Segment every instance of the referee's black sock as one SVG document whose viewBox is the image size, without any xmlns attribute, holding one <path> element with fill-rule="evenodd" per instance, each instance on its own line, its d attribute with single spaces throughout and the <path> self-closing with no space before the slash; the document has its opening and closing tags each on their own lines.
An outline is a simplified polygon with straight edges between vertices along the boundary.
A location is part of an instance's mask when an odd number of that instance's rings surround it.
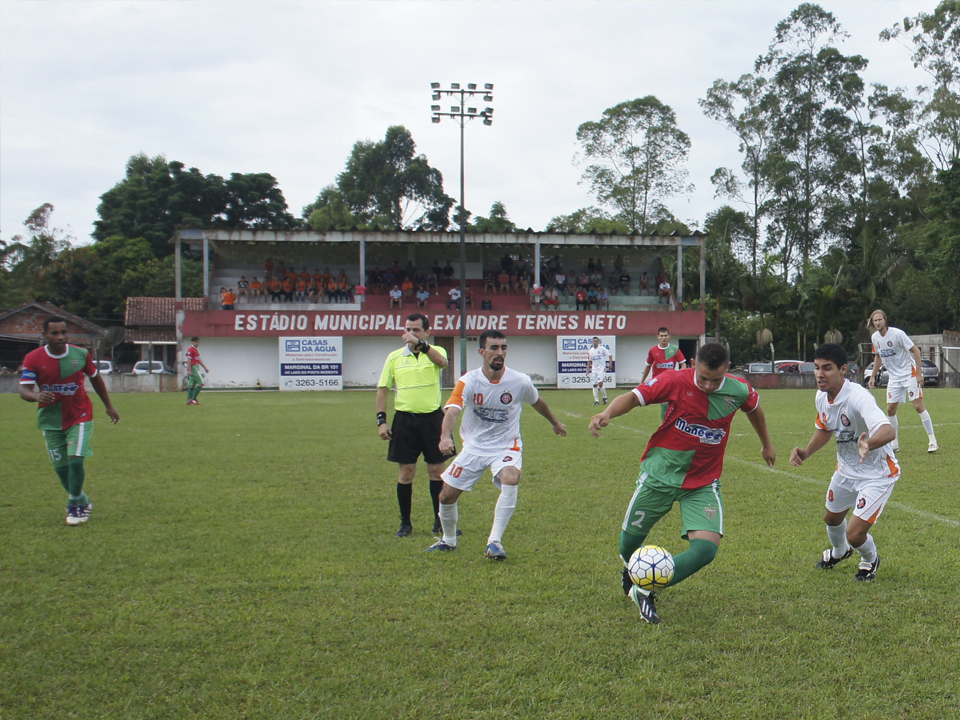
<svg viewBox="0 0 960 720">
<path fill-rule="evenodd" d="M 413 484 L 397 483 L 397 496 L 401 520 L 401 524 L 406 525 L 411 525 L 411 509 Z"/>
<path fill-rule="evenodd" d="M 439 519 L 440 494 L 443 487 L 443 481 L 439 480 L 435 481 L 431 479 L 430 484 L 430 490 L 434 511 L 435 519 Z"/>
</svg>

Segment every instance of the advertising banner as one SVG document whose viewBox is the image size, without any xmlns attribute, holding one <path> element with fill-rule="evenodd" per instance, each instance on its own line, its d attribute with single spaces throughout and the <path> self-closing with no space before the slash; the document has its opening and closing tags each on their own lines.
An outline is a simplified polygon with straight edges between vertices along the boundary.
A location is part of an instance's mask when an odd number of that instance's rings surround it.
<svg viewBox="0 0 960 720">
<path fill-rule="evenodd" d="M 279 390 L 284 391 L 321 390 L 343 390 L 343 337 L 279 337 Z"/>
<path fill-rule="evenodd" d="M 557 385 L 558 389 L 587 389 L 593 387 L 590 376 L 591 366 L 588 353 L 593 346 L 592 335 L 580 335 L 576 336 L 557 336 L 557 360 L 558 364 Z M 610 370 L 604 374 L 604 385 L 608 388 L 614 388 L 616 384 L 616 336 L 608 335 L 598 335 L 601 347 L 606 347 L 610 354 Z"/>
</svg>

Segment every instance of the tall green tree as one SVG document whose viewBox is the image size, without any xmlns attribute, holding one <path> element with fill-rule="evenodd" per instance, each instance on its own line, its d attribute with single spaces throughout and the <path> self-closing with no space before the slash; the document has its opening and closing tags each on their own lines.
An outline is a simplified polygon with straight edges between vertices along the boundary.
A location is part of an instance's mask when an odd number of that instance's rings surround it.
<svg viewBox="0 0 960 720">
<path fill-rule="evenodd" d="M 572 234 L 586 234 L 592 232 L 596 234 L 629 234 L 632 230 L 626 222 L 613 217 L 603 209 L 594 207 L 579 209 L 568 215 L 562 215 L 552 218 L 545 227 L 545 232 Z"/>
<path fill-rule="evenodd" d="M 306 221 L 307 226 L 316 231 L 320 232 L 328 230 L 349 230 L 360 225 L 357 218 L 349 208 L 342 194 L 335 185 L 328 185 L 320 193 L 315 201 L 304 208 L 302 214 Z"/>
<path fill-rule="evenodd" d="M 9 301 L 22 302 L 37 299 L 45 299 L 44 294 L 46 287 L 45 274 L 61 254 L 70 247 L 70 236 L 60 229 L 53 227 L 51 217 L 55 207 L 49 203 L 45 203 L 33 211 L 23 223 L 27 229 L 27 235 L 17 234 L 3 248 L 3 261 L 5 268 L 9 271 L 7 292 Z"/>
<path fill-rule="evenodd" d="M 491 233 L 512 233 L 516 231 L 516 226 L 510 218 L 504 205 L 501 201 L 496 201 L 492 204 L 488 217 L 481 216 L 476 218 L 473 224 L 468 229 L 472 232 Z"/>
<path fill-rule="evenodd" d="M 416 155 L 416 145 L 410 132 L 402 126 L 391 126 L 381 142 L 358 141 L 353 148 L 344 170 L 337 178 L 337 189 L 351 212 L 365 224 L 395 228 L 422 227 L 433 230 L 445 230 L 449 225 L 449 214 L 454 202 L 443 190 L 442 173 L 430 166 L 425 155 Z"/>
<path fill-rule="evenodd" d="M 600 120 L 582 123 L 577 129 L 577 140 L 582 148 L 582 164 L 586 163 L 581 182 L 587 182 L 601 204 L 614 208 L 618 217 L 627 223 L 631 231 L 646 234 L 651 226 L 651 219 L 670 197 L 693 189 L 684 182 L 688 174 L 685 165 L 691 145 L 689 137 L 677 125 L 675 112 L 652 95 L 619 104 L 604 111 Z"/>
</svg>

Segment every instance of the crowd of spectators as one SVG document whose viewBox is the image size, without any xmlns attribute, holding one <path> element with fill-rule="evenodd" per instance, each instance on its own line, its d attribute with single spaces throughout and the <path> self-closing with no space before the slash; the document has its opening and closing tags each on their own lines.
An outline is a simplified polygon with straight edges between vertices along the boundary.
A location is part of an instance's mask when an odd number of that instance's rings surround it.
<svg viewBox="0 0 960 720">
<path fill-rule="evenodd" d="M 248 281 L 245 275 L 238 281 L 236 291 L 232 288 L 221 288 L 220 301 L 223 309 L 234 309 L 240 298 L 245 298 L 247 303 L 271 302 L 278 303 L 350 303 L 355 302 L 355 294 L 362 292 L 349 278 L 344 268 L 335 276 L 327 266 L 322 273 L 318 267 L 311 272 L 305 265 L 299 273 L 292 264 L 288 268 L 283 261 L 275 263 L 271 257 L 264 262 L 262 277 L 254 277 Z"/>
</svg>

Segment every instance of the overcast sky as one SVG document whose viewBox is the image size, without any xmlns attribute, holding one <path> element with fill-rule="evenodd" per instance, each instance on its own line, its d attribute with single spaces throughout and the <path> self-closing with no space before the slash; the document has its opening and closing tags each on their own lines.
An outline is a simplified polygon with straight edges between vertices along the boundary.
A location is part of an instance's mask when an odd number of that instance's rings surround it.
<svg viewBox="0 0 960 720">
<path fill-rule="evenodd" d="M 294 216 L 338 176 L 356 140 L 380 140 L 390 125 L 406 125 L 422 153 L 443 173 L 447 193 L 456 198 L 459 191 L 459 128 L 452 120 L 432 125 L 430 81 L 494 83 L 495 124 L 469 123 L 466 129 L 466 207 L 482 215 L 499 199 L 519 227 L 542 230 L 551 218 L 596 203 L 574 162 L 576 128 L 618 103 L 652 94 L 672 108 L 692 143 L 688 171 L 696 192 L 667 203 L 679 219 L 696 224 L 720 204 L 708 179 L 718 166 L 740 167 L 735 137 L 703 115 L 697 102 L 716 79 L 733 80 L 753 70 L 753 60 L 767 51 L 776 24 L 801 3 L 766 0 L 473 1 L 279 0 L 76 0 L 72 2 L 5 0 L 0 8 L 0 238 L 10 240 L 33 209 L 48 201 L 55 206 L 54 226 L 68 230 L 79 243 L 89 243 L 100 195 L 123 179 L 126 160 L 133 154 L 163 155 L 209 174 L 268 172 L 276 177 Z M 840 51 L 869 58 L 866 81 L 913 88 L 925 80 L 901 44 L 878 42 L 879 31 L 921 11 L 932 12 L 937 1 L 829 0 L 822 3 L 851 35 Z"/>
</svg>

